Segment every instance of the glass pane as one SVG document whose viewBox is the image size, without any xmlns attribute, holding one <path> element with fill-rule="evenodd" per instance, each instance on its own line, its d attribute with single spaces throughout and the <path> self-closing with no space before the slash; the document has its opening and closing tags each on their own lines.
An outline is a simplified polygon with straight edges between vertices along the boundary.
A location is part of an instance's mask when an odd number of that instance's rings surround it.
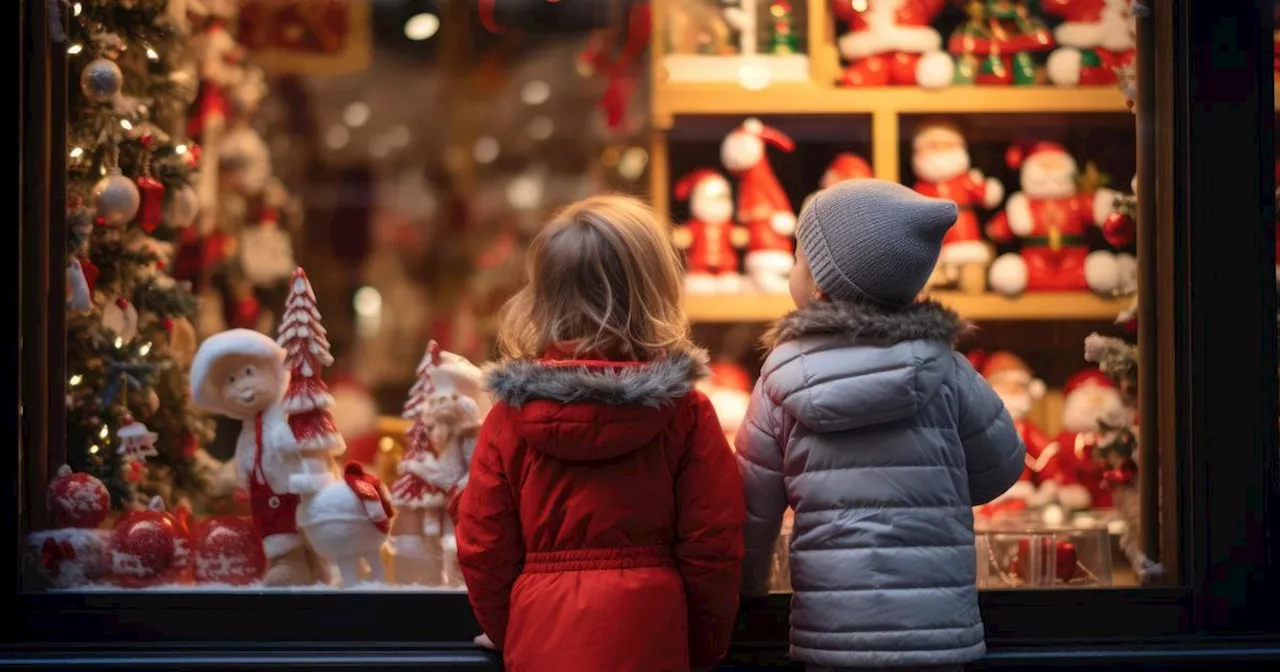
<svg viewBox="0 0 1280 672">
<path fill-rule="evenodd" d="M 480 387 L 480 366 L 496 357 L 494 315 L 524 281 L 525 252 L 534 236 L 563 205 L 604 190 L 643 196 L 672 224 L 672 241 L 686 253 L 685 307 L 696 341 L 713 355 L 712 377 L 702 384 L 732 445 L 767 356 L 756 346 L 768 325 L 795 308 L 789 293 L 796 217 L 814 193 L 848 179 L 876 177 L 957 202 L 959 213 L 922 294 L 979 326 L 956 345 L 1012 413 L 1028 452 L 1021 478 L 988 503 L 959 488 L 956 502 L 975 505 L 974 580 L 983 588 L 1132 587 L 1161 578 L 1139 549 L 1140 529 L 1139 484 L 1159 474 L 1137 460 L 1134 310 L 1138 281 L 1137 241 L 1149 228 L 1135 222 L 1136 119 L 1126 101 L 1135 49 L 1128 1 L 1107 2 L 1096 16 L 1073 3 L 919 1 L 887 15 L 875 1 L 666 0 L 605 14 L 585 3 L 456 3 L 353 0 L 210 2 L 197 14 L 178 2 L 85 0 L 68 11 L 67 396 L 66 465 L 43 502 L 53 526 L 28 538 L 26 569 L 32 585 L 64 590 L 214 590 L 364 587 L 463 589 L 446 505 L 463 481 L 476 427 L 492 403 Z M 777 591 L 805 588 L 790 575 L 790 553 L 803 553 L 804 520 L 786 512 L 771 561 Z"/>
</svg>

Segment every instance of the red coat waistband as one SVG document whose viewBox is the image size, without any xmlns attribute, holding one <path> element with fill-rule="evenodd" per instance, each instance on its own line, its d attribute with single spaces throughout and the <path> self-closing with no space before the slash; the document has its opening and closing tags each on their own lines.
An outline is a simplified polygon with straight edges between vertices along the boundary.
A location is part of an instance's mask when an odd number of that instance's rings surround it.
<svg viewBox="0 0 1280 672">
<path fill-rule="evenodd" d="M 675 563 L 671 547 L 667 545 L 653 545 L 615 548 L 580 549 L 546 552 L 531 552 L 526 554 L 524 573 L 554 573 L 580 571 L 623 569 L 646 567 L 674 567 Z"/>
</svg>

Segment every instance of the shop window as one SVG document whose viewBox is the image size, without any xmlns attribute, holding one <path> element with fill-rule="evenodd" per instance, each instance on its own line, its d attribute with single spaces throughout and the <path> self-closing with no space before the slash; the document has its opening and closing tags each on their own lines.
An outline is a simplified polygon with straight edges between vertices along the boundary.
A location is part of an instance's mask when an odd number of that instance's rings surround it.
<svg viewBox="0 0 1280 672">
<path fill-rule="evenodd" d="M 406 590 L 465 588 L 451 558 L 451 524 L 445 510 L 476 423 L 488 407 L 476 367 L 494 355 L 491 316 L 520 283 L 526 243 L 559 206 L 603 189 L 644 195 L 673 225 L 673 242 L 688 251 L 687 314 L 716 363 L 707 387 L 731 436 L 762 360 L 756 343 L 766 324 L 793 308 L 785 288 L 791 233 L 764 230 L 742 217 L 744 191 L 793 216 L 819 188 L 847 179 L 877 177 L 958 201 L 962 211 L 926 295 L 981 327 L 960 346 L 1006 402 L 1029 449 L 1024 477 L 997 500 L 976 507 L 976 580 L 983 589 L 1118 588 L 1177 583 L 1157 544 L 1177 521 L 1171 489 L 1148 434 L 1136 353 L 1138 302 L 1145 300 L 1143 239 L 1160 223 L 1140 220 L 1133 53 L 1128 2 L 1107 2 L 1100 19 L 1023 3 L 914 3 L 892 47 L 864 2 L 668 0 L 624 16 L 577 15 L 554 33 L 505 31 L 505 19 L 464 3 L 383 3 L 317 2 L 314 14 L 265 2 L 212 2 L 198 15 L 158 3 L 71 3 L 67 16 L 66 255 L 65 431 L 44 456 L 48 486 L 26 544 L 25 577 L 30 587 L 66 590 L 326 589 L 373 583 Z M 775 582 L 786 593 L 789 520 L 778 545 Z M 705 198 L 740 214 L 708 221 Z M 760 144 L 749 162 L 733 152 L 744 142 Z M 268 453 L 285 443 L 295 451 L 275 462 Z M 1074 38 L 1120 34 L 1115 44 Z M 709 234 L 729 244 L 694 245 Z"/>
</svg>

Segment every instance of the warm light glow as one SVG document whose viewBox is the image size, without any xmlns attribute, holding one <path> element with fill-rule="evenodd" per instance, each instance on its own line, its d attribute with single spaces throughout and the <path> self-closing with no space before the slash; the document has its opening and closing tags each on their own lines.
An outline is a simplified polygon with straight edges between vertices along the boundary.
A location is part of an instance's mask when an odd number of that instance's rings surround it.
<svg viewBox="0 0 1280 672">
<path fill-rule="evenodd" d="M 69 46 L 66 53 L 73 55 L 81 53 L 83 50 L 83 46 L 79 44 L 74 44 Z"/>
<path fill-rule="evenodd" d="M 394 448 L 394 441 L 389 437 L 382 437 L 379 441 L 378 447 L 381 452 L 391 452 Z"/>
<path fill-rule="evenodd" d="M 649 157 L 646 150 L 640 147 L 631 147 L 624 151 L 619 159 L 617 169 L 619 174 L 626 179 L 631 180 L 636 180 L 642 175 L 649 161 Z"/>
<path fill-rule="evenodd" d="M 81 15 L 83 9 L 82 4 L 77 2 L 72 6 L 73 16 L 77 16 L 77 17 Z"/>
<path fill-rule="evenodd" d="M 133 128 L 132 124 L 128 120 L 120 119 L 120 125 L 126 130 L 132 130 Z"/>
<path fill-rule="evenodd" d="M 473 147 L 473 157 L 478 163 L 485 164 L 489 164 L 496 160 L 500 152 L 500 146 L 498 142 L 495 138 L 488 136 L 484 136 L 477 139 Z"/>
<path fill-rule="evenodd" d="M 354 300 L 354 307 L 357 314 L 362 316 L 371 317 L 376 317 L 381 313 L 383 301 L 381 296 L 376 288 L 369 286 L 360 287 L 355 293 Z"/>
<path fill-rule="evenodd" d="M 385 137 L 377 137 L 370 142 L 369 149 L 370 155 L 375 158 L 384 158 L 390 154 L 392 147 Z"/>
<path fill-rule="evenodd" d="M 545 81 L 537 80 L 533 80 L 524 84 L 521 91 L 521 98 L 524 103 L 531 106 L 539 105 L 544 103 L 549 99 L 551 92 L 550 86 Z"/>
<path fill-rule="evenodd" d="M 146 55 L 149 60 L 155 61 L 159 59 L 159 54 L 152 48 L 147 46 L 146 51 Z"/>
<path fill-rule="evenodd" d="M 118 349 L 123 347 L 124 341 L 122 337 L 117 337 L 114 342 L 114 347 Z"/>
<path fill-rule="evenodd" d="M 385 135 L 386 142 L 393 148 L 402 148 L 407 146 L 410 142 L 411 138 L 411 134 L 408 128 L 403 124 L 396 124 L 387 131 Z"/>
<path fill-rule="evenodd" d="M 433 36 L 438 32 L 440 25 L 440 20 L 436 15 L 429 13 L 423 13 L 412 16 L 405 23 L 404 31 L 407 38 L 416 41 L 421 41 L 426 40 Z"/>
<path fill-rule="evenodd" d="M 74 386 L 78 385 L 82 382 L 83 378 L 80 374 L 76 374 L 70 377 L 68 382 L 70 386 Z"/>
<path fill-rule="evenodd" d="M 506 191 L 506 195 L 509 205 L 516 209 L 531 210 L 541 205 L 543 198 L 543 180 L 539 175 L 525 174 L 512 179 L 508 184 Z"/>
<path fill-rule="evenodd" d="M 746 89 L 751 90 L 760 90 L 766 88 L 771 81 L 772 74 L 769 68 L 757 60 L 753 60 L 743 64 L 739 69 L 738 74 L 738 79 L 741 86 Z"/>
<path fill-rule="evenodd" d="M 852 0 L 852 7 L 854 11 L 859 12 L 865 12 L 868 8 L 868 0 Z"/>
<path fill-rule="evenodd" d="M 344 125 L 336 124 L 329 128 L 326 134 L 326 144 L 332 149 L 340 149 L 346 145 L 350 138 L 350 132 Z"/>
<path fill-rule="evenodd" d="M 141 356 L 146 356 L 151 350 L 153 346 L 152 342 L 147 342 L 142 345 L 139 349 L 138 354 Z"/>
<path fill-rule="evenodd" d="M 100 430 L 98 434 L 99 438 L 106 439 L 109 435 L 109 430 L 107 426 L 103 425 Z"/>
<path fill-rule="evenodd" d="M 91 454 L 96 454 L 99 452 L 100 448 L 95 444 L 96 445 L 91 445 L 87 451 Z"/>
<path fill-rule="evenodd" d="M 84 152 L 83 148 L 77 147 L 71 150 L 70 155 L 71 158 L 76 159 L 83 156 Z"/>
<path fill-rule="evenodd" d="M 179 155 L 183 155 L 188 151 L 188 147 L 184 144 L 178 144 L 174 149 L 175 153 Z"/>
<path fill-rule="evenodd" d="M 371 110 L 368 104 L 361 101 L 356 101 L 351 103 L 344 109 L 342 117 L 344 123 L 353 128 L 362 126 L 368 122 L 371 115 Z"/>
<path fill-rule="evenodd" d="M 554 132 L 554 125 L 551 119 L 545 116 L 539 116 L 530 121 L 527 129 L 531 138 L 541 141 L 550 138 Z"/>
</svg>

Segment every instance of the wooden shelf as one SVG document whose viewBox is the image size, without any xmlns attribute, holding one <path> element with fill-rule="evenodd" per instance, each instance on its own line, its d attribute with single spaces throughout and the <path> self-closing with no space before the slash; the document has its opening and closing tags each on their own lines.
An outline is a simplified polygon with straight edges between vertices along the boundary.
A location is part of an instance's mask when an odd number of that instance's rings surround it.
<svg viewBox="0 0 1280 672">
<path fill-rule="evenodd" d="M 661 129 L 669 129 L 675 115 L 760 115 L 781 114 L 804 115 L 834 114 L 956 114 L 1009 113 L 1124 113 L 1128 111 L 1123 93 L 1113 86 L 1068 88 L 1046 86 L 1026 87 L 956 87 L 935 91 L 927 91 L 913 87 L 841 88 L 810 83 L 778 84 L 754 91 L 733 83 L 712 84 L 669 84 L 654 86 L 652 108 L 654 125 Z"/>
<path fill-rule="evenodd" d="M 1111 321 L 1131 303 L 1129 298 L 1110 299 L 1087 293 L 1051 293 L 1031 294 L 1012 299 L 993 294 L 969 294 L 953 291 L 935 291 L 930 296 L 956 311 L 965 318 L 977 321 L 1049 321 L 1061 320 L 1088 321 Z M 744 295 L 693 295 L 685 297 L 684 306 L 691 323 L 734 323 L 769 322 L 781 317 L 794 308 L 789 296 Z"/>
</svg>

